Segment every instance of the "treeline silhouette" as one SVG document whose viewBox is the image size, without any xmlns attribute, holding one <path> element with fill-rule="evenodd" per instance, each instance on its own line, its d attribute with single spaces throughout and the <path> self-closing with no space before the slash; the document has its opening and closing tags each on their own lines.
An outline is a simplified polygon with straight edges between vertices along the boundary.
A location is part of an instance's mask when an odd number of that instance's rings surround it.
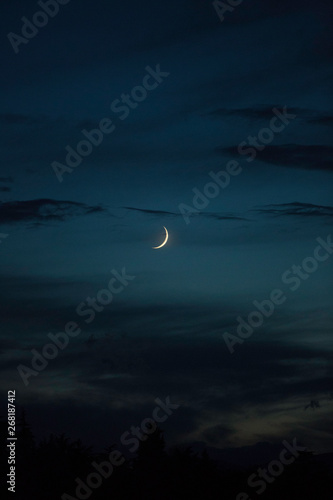
<svg viewBox="0 0 333 500">
<path fill-rule="evenodd" d="M 241 492 L 246 492 L 249 500 L 260 498 L 267 500 L 329 500 L 333 499 L 332 468 L 318 461 L 312 453 L 304 452 L 293 464 L 286 466 L 283 472 L 272 484 L 268 484 L 265 492 L 259 495 L 247 485 L 248 476 L 258 469 L 253 467 L 248 469 L 231 467 L 217 463 L 210 459 L 206 451 L 194 453 L 191 447 L 180 447 L 167 451 L 162 430 L 158 428 L 142 442 L 135 456 L 114 469 L 109 478 L 103 480 L 101 486 L 95 489 L 86 498 L 101 500 L 117 499 L 126 500 L 185 500 L 190 499 L 217 500 L 246 500 L 246 496 L 236 497 Z M 92 466 L 92 462 L 108 461 L 109 453 L 117 447 L 111 445 L 102 453 L 94 453 L 92 447 L 87 447 L 79 440 L 73 440 L 63 435 L 57 436 L 51 435 L 37 444 L 24 413 L 17 421 L 16 474 L 16 494 L 8 492 L 5 477 L 8 472 L 7 422 L 0 420 L 1 444 L 1 479 L 6 493 L 0 498 L 12 498 L 16 500 L 60 500 L 65 492 L 75 499 L 76 480 L 77 476 L 85 483 L 88 475 L 96 471 Z"/>
</svg>

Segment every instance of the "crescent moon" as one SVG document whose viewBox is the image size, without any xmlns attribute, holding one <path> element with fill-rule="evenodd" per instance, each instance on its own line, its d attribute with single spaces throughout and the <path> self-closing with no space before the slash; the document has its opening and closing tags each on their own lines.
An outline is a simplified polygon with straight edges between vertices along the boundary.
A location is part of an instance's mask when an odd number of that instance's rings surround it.
<svg viewBox="0 0 333 500">
<path fill-rule="evenodd" d="M 166 234 L 166 236 L 164 242 L 160 245 L 156 247 L 151 247 L 154 249 L 158 249 L 162 247 L 167 243 L 169 235 L 168 236 L 168 232 L 167 229 L 163 226 L 165 230 Z"/>
</svg>

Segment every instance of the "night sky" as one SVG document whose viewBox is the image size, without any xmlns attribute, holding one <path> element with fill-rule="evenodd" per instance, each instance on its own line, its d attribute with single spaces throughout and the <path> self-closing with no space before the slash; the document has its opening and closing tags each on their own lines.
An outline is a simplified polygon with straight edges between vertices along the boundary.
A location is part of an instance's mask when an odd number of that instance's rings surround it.
<svg viewBox="0 0 333 500">
<path fill-rule="evenodd" d="M 219 448 L 242 447 L 263 441 L 276 442 L 295 437 L 315 452 L 332 451 L 332 281 L 333 251 L 330 245 L 332 215 L 332 116 L 330 44 L 331 12 L 328 1 L 245 1 L 221 18 L 210 0 L 139 1 L 70 1 L 34 35 L 22 40 L 23 16 L 30 21 L 40 8 L 34 0 L 2 2 L 0 19 L 2 66 L 0 101 L 1 152 L 0 191 L 1 318 L 1 386 L 4 405 L 7 389 L 17 389 L 17 405 L 24 408 L 37 436 L 63 432 L 97 446 L 118 441 L 123 432 L 152 414 L 157 398 L 181 405 L 162 426 L 169 444 L 202 442 Z M 33 349 L 41 353 L 53 334 L 61 333 L 70 321 L 81 329 L 43 370 L 31 372 L 24 382 L 18 366 L 32 368 Z M 235 340 L 239 317 L 246 318 L 277 289 L 281 291 L 279 305 L 246 338 Z M 102 125 L 108 131 L 91 136 L 97 145 L 81 144 L 84 155 L 65 164 L 68 151 L 76 151 L 79 143 Z M 214 183 L 213 176 L 231 169 L 228 185 Z M 106 288 L 117 273 L 126 277 L 112 281 L 112 302 Z M 170 236 L 166 246 L 154 250 L 164 239 L 164 225 Z M 104 300 L 105 304 L 86 305 L 89 297 Z"/>
</svg>

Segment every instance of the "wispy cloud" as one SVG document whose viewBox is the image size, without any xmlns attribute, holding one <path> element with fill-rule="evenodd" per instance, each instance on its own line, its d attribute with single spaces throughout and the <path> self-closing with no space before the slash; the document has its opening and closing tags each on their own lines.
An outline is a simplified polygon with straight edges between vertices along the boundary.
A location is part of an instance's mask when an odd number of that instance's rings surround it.
<svg viewBox="0 0 333 500">
<path fill-rule="evenodd" d="M 196 210 L 191 214 L 189 214 L 189 217 L 193 216 L 197 217 L 201 217 L 213 219 L 218 220 L 249 220 L 245 218 L 231 213 L 207 212 L 201 212 Z M 178 213 L 167 211 L 148 209 L 144 209 L 132 207 L 121 207 L 121 208 L 142 213 L 148 215 L 158 216 L 163 217 L 184 217 L 179 211 Z"/>
<path fill-rule="evenodd" d="M 291 202 L 293 203 L 265 205 L 266 206 L 255 211 L 263 213 L 270 215 L 283 216 L 303 216 L 310 217 L 308 216 L 316 217 L 314 216 L 325 217 L 333 217 L 333 207 L 309 204 L 310 203 Z"/>
<path fill-rule="evenodd" d="M 246 118 L 252 120 L 269 120 L 272 116 L 272 110 L 275 108 L 280 109 L 284 106 L 280 104 L 270 104 L 269 106 L 265 105 L 261 105 L 244 108 L 224 108 L 220 107 L 206 114 L 206 116 L 210 116 L 213 118 L 225 118 L 229 116 L 234 116 L 242 118 Z M 332 116 L 321 111 L 297 107 L 288 107 L 288 112 L 296 115 L 297 119 L 313 124 L 324 125 L 333 125 L 333 118 Z"/>
<path fill-rule="evenodd" d="M 224 118 L 228 116 L 236 116 L 244 118 L 259 120 L 268 120 L 272 118 L 273 114 L 273 108 L 281 109 L 284 105 L 274 104 L 268 106 L 254 106 L 250 108 L 218 108 L 206 114 L 215 118 L 222 117 Z M 288 112 L 298 115 L 303 111 L 298 108 L 288 107 Z"/>
<path fill-rule="evenodd" d="M 121 207 L 121 208 L 129 210 L 143 213 L 148 215 L 163 216 L 178 216 L 181 214 L 177 213 L 168 211 L 157 210 L 151 209 L 143 209 L 134 207 L 130 207 L 124 206 L 126 207 Z"/>
<path fill-rule="evenodd" d="M 75 217 L 87 215 L 94 213 L 106 212 L 106 209 L 101 206 L 92 206 L 82 203 L 71 201 L 66 201 L 50 199 L 34 199 L 36 200 L 19 201 L 5 202 L 0 205 L 0 224 L 31 223 L 35 225 L 45 224 L 56 221 L 57 222 L 63 221 L 71 217 Z"/>
<path fill-rule="evenodd" d="M 312 123 L 317 125 L 328 126 L 333 126 L 333 116 L 329 116 L 327 115 L 325 116 L 319 116 L 315 118 L 309 120 L 309 123 Z"/>
<path fill-rule="evenodd" d="M 333 170 L 333 147 L 325 145 L 312 145 L 290 144 L 284 145 L 269 145 L 257 154 L 256 159 L 259 161 L 287 167 L 311 170 L 322 170 L 329 171 Z M 232 147 L 220 148 L 216 148 L 219 153 L 225 154 L 227 153 L 239 157 L 238 146 L 230 146 Z"/>
</svg>

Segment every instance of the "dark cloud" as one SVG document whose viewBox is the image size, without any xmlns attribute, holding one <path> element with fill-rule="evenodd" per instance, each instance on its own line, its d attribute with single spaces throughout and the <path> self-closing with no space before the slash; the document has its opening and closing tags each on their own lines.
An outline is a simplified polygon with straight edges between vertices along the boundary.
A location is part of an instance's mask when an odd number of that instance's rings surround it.
<svg viewBox="0 0 333 500">
<path fill-rule="evenodd" d="M 333 171 L 333 147 L 325 145 L 312 145 L 290 144 L 284 145 L 268 145 L 261 151 L 257 151 L 256 160 L 271 164 L 300 169 L 313 170 L 318 170 Z M 216 149 L 219 153 L 228 154 L 239 157 L 238 146 L 233 146 L 229 147 Z"/>
<path fill-rule="evenodd" d="M 122 424 L 116 413 L 120 402 L 124 412 L 132 413 L 133 401 L 141 401 L 143 406 L 134 419 L 141 421 L 145 413 L 145 401 L 169 394 L 172 400 L 188 410 L 191 424 L 187 429 L 176 418 L 172 425 L 174 434 L 180 437 L 191 428 L 207 442 L 211 444 L 216 430 L 216 441 L 221 445 L 229 443 L 237 428 L 233 420 L 235 414 L 242 415 L 259 408 L 262 414 L 273 421 L 280 405 L 287 405 L 293 413 L 301 412 L 310 398 L 319 399 L 329 392 L 332 382 L 332 370 L 323 375 L 321 365 L 330 365 L 333 356 L 323 349 L 313 353 L 310 348 L 291 347 L 280 342 L 249 342 L 231 357 L 218 337 L 210 341 L 204 338 L 194 338 L 191 346 L 187 335 L 178 335 L 175 340 L 169 335 L 161 335 L 157 328 L 155 338 L 146 343 L 144 337 L 129 336 L 126 340 L 117 339 L 108 343 L 106 338 L 98 350 L 76 341 L 31 382 L 30 391 L 49 383 L 60 370 L 65 376 L 71 372 L 72 397 L 67 406 L 82 399 L 86 390 L 92 390 L 96 393 L 108 394 L 108 406 L 113 408 L 113 421 L 116 428 Z M 27 364 L 32 355 L 27 352 L 15 361 Z M 95 434 L 87 425 L 85 435 Z M 43 345 L 30 346 L 40 351 Z M 55 425 L 55 419 L 51 419 L 50 425 Z M 5 362 L 2 370 L 10 366 Z M 52 403 L 56 405 L 62 401 L 57 400 Z"/>
<path fill-rule="evenodd" d="M 13 113 L 1 113 L 0 116 L 0 123 L 7 124 L 5 125 L 20 124 L 24 124 L 31 123 L 32 119 L 32 117 L 28 115 L 17 114 Z"/>
<path fill-rule="evenodd" d="M 21 343 L 14 339 L 6 338 L 8 339 L 1 339 L 0 342 L 0 355 L 7 353 L 9 352 L 7 351 L 15 350 L 21 347 Z"/>
<path fill-rule="evenodd" d="M 286 145 L 268 146 L 257 155 L 257 159 L 261 161 L 288 167 L 315 170 L 333 170 L 333 147 L 324 145 L 311 145 L 290 144 Z"/>
<path fill-rule="evenodd" d="M 309 123 L 312 123 L 317 125 L 328 126 L 333 126 L 333 117 L 331 116 L 319 116 L 315 118 L 309 120 Z"/>
<path fill-rule="evenodd" d="M 64 404 L 64 413 L 86 400 L 86 393 L 107 394 L 107 400 L 85 407 L 80 430 L 88 439 L 103 443 L 103 439 L 90 423 L 94 416 L 101 408 L 112 416 L 112 437 L 117 439 L 127 427 L 151 414 L 154 398 L 170 395 L 171 401 L 181 405 L 171 426 L 175 440 L 183 440 L 185 435 L 192 431 L 204 441 L 222 446 L 231 443 L 240 421 L 234 422 L 235 413 L 240 416 L 258 410 L 274 422 L 281 405 L 288 405 L 293 412 L 302 411 L 310 400 L 320 400 L 331 391 L 333 376 L 332 367 L 332 353 L 319 345 L 314 352 L 311 344 L 302 342 L 304 330 L 302 322 L 277 311 L 271 320 L 278 329 L 288 326 L 288 336 L 293 336 L 294 344 L 282 338 L 272 338 L 270 329 L 264 327 L 230 356 L 221 334 L 227 329 L 233 331 L 235 318 L 242 308 L 239 303 L 219 303 L 217 307 L 198 304 L 183 306 L 175 304 L 171 308 L 164 304 L 141 306 L 130 304 L 113 304 L 98 315 L 91 325 L 85 325 L 75 313 L 75 303 L 68 303 L 71 288 L 74 284 L 82 301 L 86 295 L 83 282 L 72 283 L 58 279 L 12 278 L 4 277 L 8 285 L 1 293 L 1 309 L 7 321 L 0 351 L 3 355 L 0 372 L 6 375 L 10 370 L 16 383 L 22 386 L 16 367 L 20 363 L 28 366 L 32 356 L 30 351 L 33 347 L 40 352 L 48 339 L 47 332 L 62 331 L 65 323 L 70 320 L 78 321 L 83 330 L 38 376 L 31 379 L 29 391 L 38 398 L 39 390 L 53 382 L 56 374 L 61 373 L 68 382 L 67 389 L 71 396 L 66 402 L 61 396 L 52 399 L 52 411 L 57 414 L 41 427 L 43 434 L 55 430 L 71 431 L 58 409 Z M 48 415 L 50 399 L 38 399 L 39 415 Z M 306 311 L 310 322 L 314 312 Z M 14 329 L 17 333 L 14 342 L 11 335 Z M 34 414 L 34 401 L 29 409 Z M 14 292 L 19 288 L 20 294 Z"/>
<path fill-rule="evenodd" d="M 221 424 L 220 424 L 210 428 L 203 432 L 203 436 L 209 445 L 210 444 L 216 444 L 216 442 L 222 441 L 229 437 L 232 434 L 233 430 L 231 427 Z"/>
<path fill-rule="evenodd" d="M 0 177 L 0 182 L 3 183 L 13 183 L 13 178 L 9 176 L 7 177 Z"/>
<path fill-rule="evenodd" d="M 237 216 L 233 214 L 227 214 L 208 212 L 206 213 L 200 212 L 198 215 L 218 220 L 235 220 L 248 221 L 249 219 L 243 217 Z"/>
<path fill-rule="evenodd" d="M 86 204 L 70 201 L 65 201 L 50 199 L 37 199 L 33 200 L 6 202 L 1 204 L 0 221 L 1 224 L 30 223 L 37 225 L 63 221 L 71 217 L 75 217 L 104 212 L 107 210 L 100 206 L 90 206 Z"/>
<path fill-rule="evenodd" d="M 4 186 L 0 186 L 0 192 L 10 192 L 11 190 L 11 188 Z"/>
<path fill-rule="evenodd" d="M 236 6 L 232 12 L 224 11 L 223 2 L 220 2 L 220 8 L 218 3 L 215 11 L 221 11 L 224 15 L 223 23 L 228 24 L 239 24 L 258 23 L 258 21 L 271 18 L 278 19 L 282 17 L 290 15 L 302 9 L 303 13 L 310 10 L 310 5 L 301 0 L 297 0 L 293 2 L 282 2 L 278 0 L 273 0 L 264 3 L 259 0 L 252 0 L 252 3 L 241 2 Z M 329 16 L 330 12 L 328 0 L 320 0 L 320 9 L 328 14 Z"/>
<path fill-rule="evenodd" d="M 269 120 L 274 116 L 273 109 L 276 108 L 280 110 L 283 109 L 284 105 L 278 104 L 273 104 L 269 106 L 260 105 L 249 108 L 218 108 L 205 115 L 217 118 L 224 118 L 228 116 L 235 116 L 252 120 Z M 333 125 L 333 117 L 319 111 L 296 107 L 292 107 L 288 106 L 288 113 L 295 114 L 297 118 L 312 124 L 325 125 Z"/>
<path fill-rule="evenodd" d="M 120 207 L 128 210 L 140 212 L 148 215 L 165 216 L 177 216 L 182 215 L 179 213 L 172 212 L 159 210 L 147 209 L 142 209 L 133 207 L 129 207 L 125 206 L 126 207 Z"/>
<path fill-rule="evenodd" d="M 254 106 L 250 108 L 241 108 L 235 109 L 219 108 L 215 110 L 208 113 L 207 116 L 218 117 L 235 116 L 242 117 L 250 119 L 263 120 L 270 120 L 273 116 L 273 108 L 280 109 L 284 107 L 280 105 L 272 105 L 268 107 L 266 106 Z M 296 114 L 298 116 L 302 113 L 303 109 L 288 107 L 288 112 L 292 114 Z"/>
<path fill-rule="evenodd" d="M 266 214 L 280 216 L 286 216 L 290 215 L 295 216 L 332 217 L 333 215 L 333 207 L 317 205 L 307 203 L 293 202 L 294 203 L 276 204 L 268 205 L 263 208 L 256 209 L 257 212 L 265 213 Z"/>
<path fill-rule="evenodd" d="M 206 212 L 194 211 L 185 215 L 188 217 L 202 217 L 209 218 L 217 220 L 249 220 L 247 219 L 233 214 L 227 213 L 222 213 Z M 175 213 L 177 212 L 172 212 L 159 210 L 145 209 L 136 208 L 132 207 L 120 207 L 129 210 L 140 212 L 148 215 L 159 216 L 163 217 L 166 216 L 179 217 L 183 217 L 181 212 Z"/>
</svg>

